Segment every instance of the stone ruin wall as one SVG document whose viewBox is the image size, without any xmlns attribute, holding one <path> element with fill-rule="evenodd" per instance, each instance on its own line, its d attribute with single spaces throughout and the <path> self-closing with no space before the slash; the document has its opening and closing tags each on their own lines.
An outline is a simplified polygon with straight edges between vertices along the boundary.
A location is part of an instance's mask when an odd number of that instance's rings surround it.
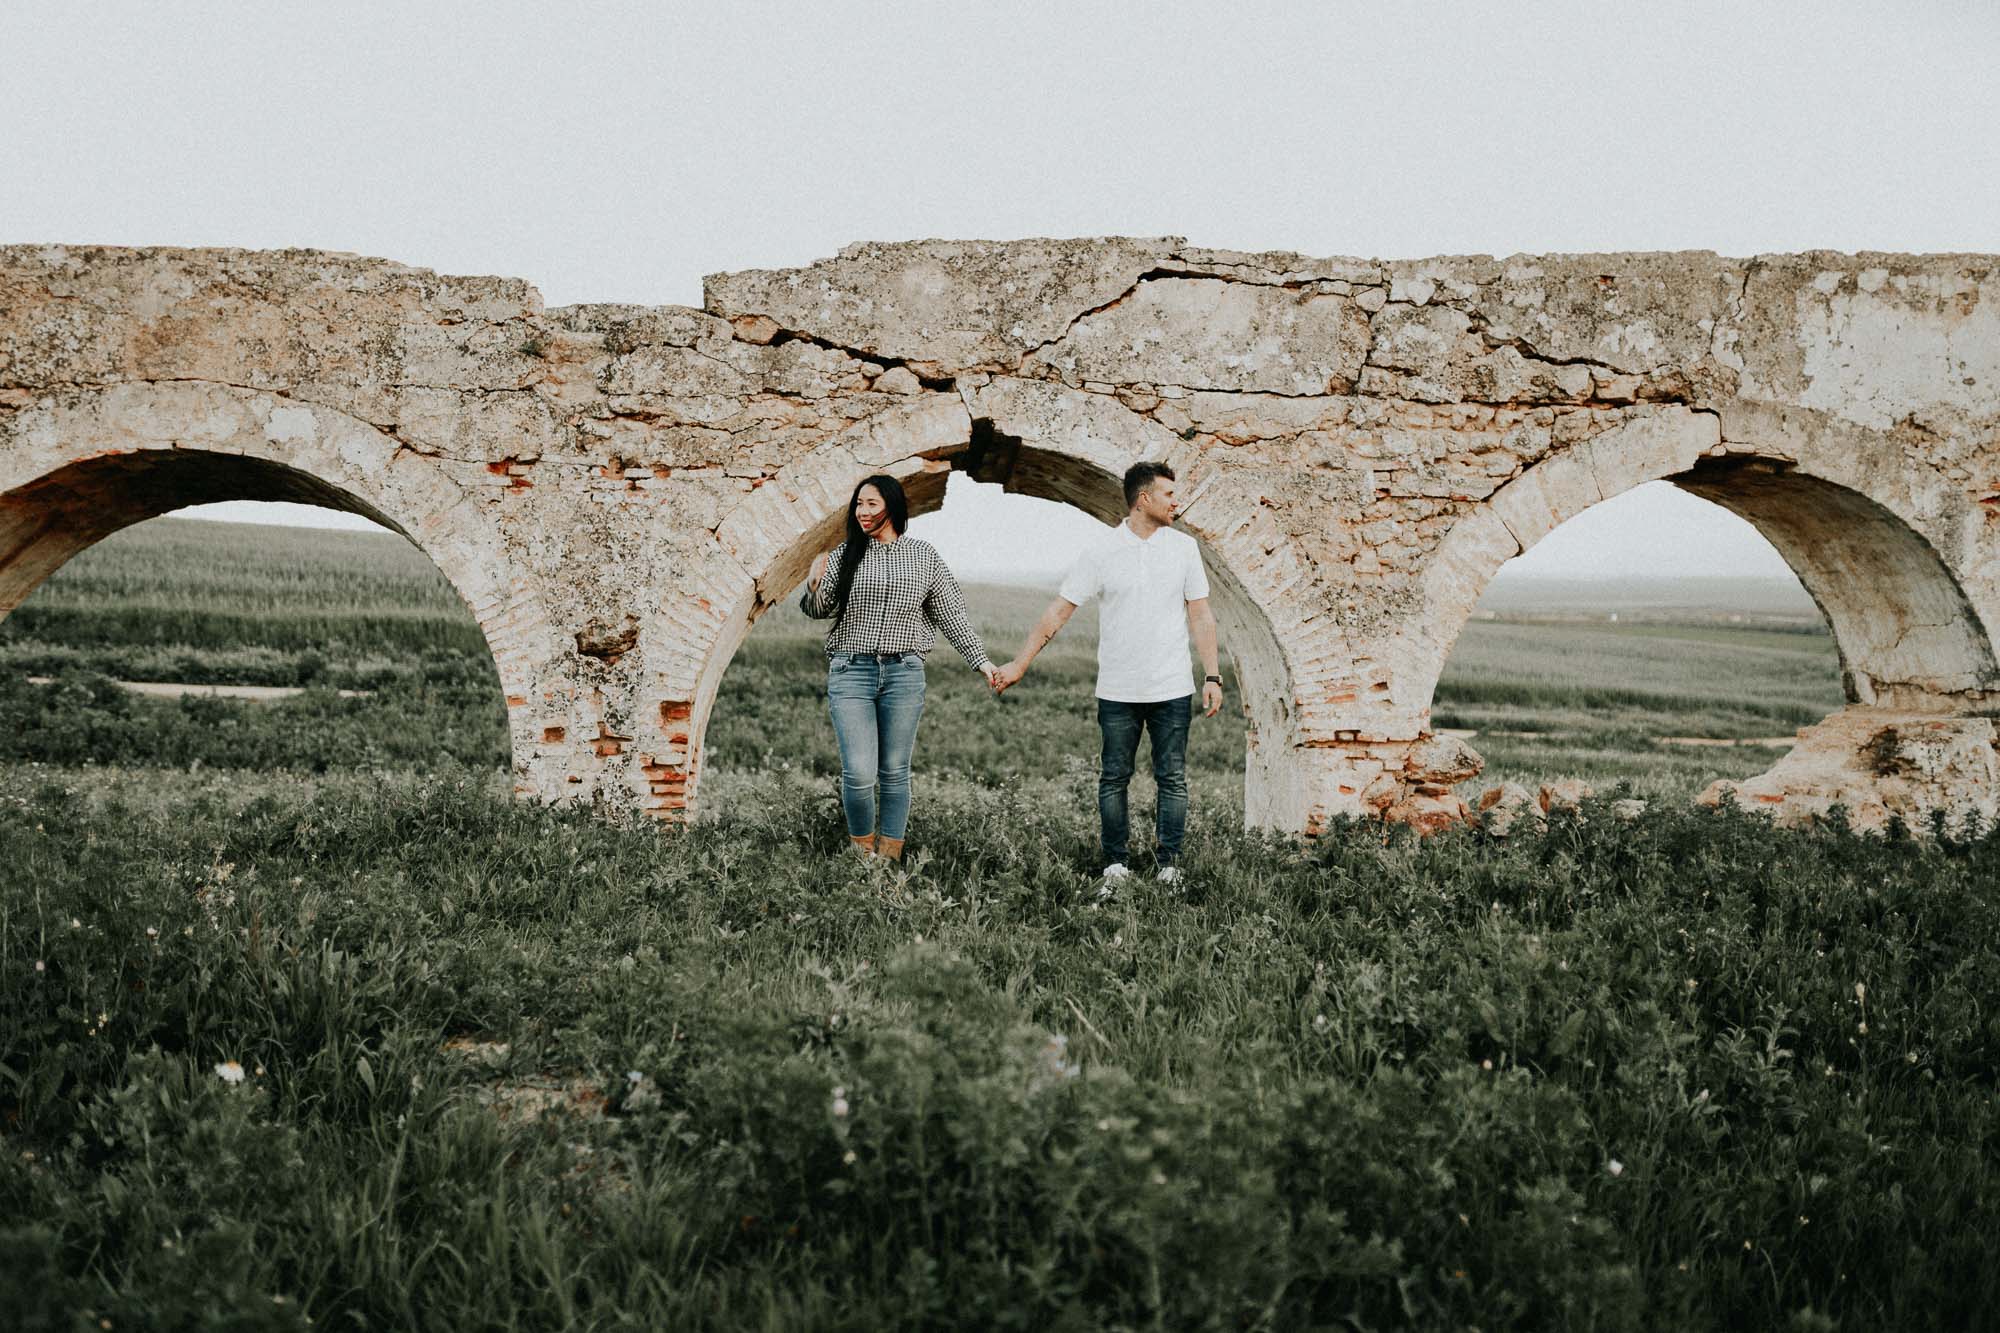
<svg viewBox="0 0 2000 1333">
<path fill-rule="evenodd" d="M 1370 261 L 1211 251 L 1170 239 L 862 244 L 805 269 L 711 277 L 702 307 L 544 306 L 531 286 L 322 252 L 0 247 L 0 615 L 73 554 L 120 527 L 190 503 L 231 498 L 305 500 L 363 513 L 403 532 L 438 564 L 486 630 L 508 699 L 516 788 L 538 799 L 597 798 L 681 818 L 697 800 L 702 732 L 723 670 L 757 614 L 797 588 L 811 555 L 833 543 L 854 481 L 877 469 L 902 476 L 919 511 L 936 506 L 952 469 L 1115 518 L 1121 471 L 1138 458 L 1165 458 L 1181 471 L 1185 526 L 1205 542 L 1228 654 L 1252 722 L 1245 795 L 1252 824 L 1313 832 L 1338 816 L 1382 816 L 1436 828 L 1465 814 L 1450 786 L 1479 768 L 1468 746 L 1430 731 L 1431 691 L 1475 599 L 1503 562 L 1591 503 L 1663 477 L 1748 517 L 1790 561 L 1829 616 L 1851 702 L 1737 797 L 1789 819 L 1840 803 L 1862 819 L 1996 813 L 1992 630 L 2000 608 L 2000 282 L 1994 257 L 1806 254 L 1734 260 L 1698 253 Z"/>
</svg>

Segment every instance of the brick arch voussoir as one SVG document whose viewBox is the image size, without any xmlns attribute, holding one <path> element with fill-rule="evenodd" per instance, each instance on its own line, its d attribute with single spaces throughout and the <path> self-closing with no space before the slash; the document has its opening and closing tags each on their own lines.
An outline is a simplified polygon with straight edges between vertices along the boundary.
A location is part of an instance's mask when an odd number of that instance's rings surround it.
<svg viewBox="0 0 2000 1333">
<path fill-rule="evenodd" d="M 1314 614 L 1311 573 L 1290 544 L 1273 537 L 1262 498 L 1251 483 L 1177 433 L 1109 396 L 1046 380 L 998 376 L 965 394 L 974 417 L 1000 442 L 992 459 L 979 460 L 974 475 L 1003 482 L 1008 490 L 1067 503 L 1110 523 L 1124 514 L 1121 486 L 1124 470 L 1140 460 L 1165 461 L 1177 471 L 1181 495 L 1180 527 L 1202 541 L 1225 658 L 1232 662 L 1252 724 L 1245 759 L 1245 816 L 1252 826 L 1298 830 L 1313 826 L 1323 805 L 1322 790 L 1330 785 L 1312 729 L 1319 725 L 1321 680 L 1335 672 L 1327 627 Z"/>
<path fill-rule="evenodd" d="M 713 547 L 691 561 L 663 612 L 639 634 L 649 704 L 637 710 L 641 734 L 632 740 L 629 778 L 651 810 L 668 819 L 691 818 L 696 808 L 704 733 L 723 675 L 756 618 L 802 583 L 813 555 L 835 544 L 854 484 L 873 471 L 903 479 L 915 514 L 941 504 L 948 474 L 956 468 L 1022 493 L 1074 505 L 1102 520 L 1122 512 L 1117 493 L 1124 468 L 1142 458 L 1162 458 L 1181 469 L 1189 491 L 1182 525 L 1205 544 L 1219 595 L 1217 610 L 1261 732 L 1245 764 L 1248 819 L 1264 827 L 1306 827 L 1316 803 L 1297 768 L 1316 756 L 1299 742 L 1298 665 L 1319 651 L 1294 631 L 1308 618 L 1284 596 L 1301 582 L 1290 552 L 1260 539 L 1245 517 L 1258 506 L 1203 473 L 1198 448 L 1103 397 L 1040 382 L 1000 380 L 957 394 L 920 396 L 836 435 L 758 484 L 717 525 Z"/>
<path fill-rule="evenodd" d="M 1941 649 L 1954 665 L 1925 689 L 1929 694 L 1988 693 L 2000 686 L 2000 668 L 1994 667 L 1990 598 L 1968 596 L 1960 578 L 1965 544 L 1951 535 L 1979 531 L 1981 517 L 1968 497 L 1947 487 L 1913 485 L 1908 468 L 1870 466 L 1871 457 L 1897 457 L 1892 442 L 1858 439 L 1852 426 L 1799 429 L 1795 420 L 1779 439 L 1759 430 L 1764 412 L 1724 413 L 1675 406 L 1636 415 L 1618 427 L 1538 462 L 1460 516 L 1425 564 L 1415 622 L 1403 638 L 1409 649 L 1396 664 L 1396 695 L 1422 701 L 1426 716 L 1440 674 L 1478 599 L 1504 564 L 1586 509 L 1648 482 L 1666 480 L 1740 513 L 1778 547 L 1825 612 L 1845 662 L 1868 655 L 1867 633 L 1851 593 L 1833 587 L 1837 571 L 1820 567 L 1809 535 L 1792 531 L 1729 476 L 1767 474 L 1794 490 L 1808 489 L 1851 510 L 1851 518 L 1873 534 L 1879 574 L 1905 580 L 1928 600 L 1948 608 L 1950 642 Z"/>
<path fill-rule="evenodd" d="M 509 704 L 517 781 L 523 753 L 521 711 L 533 688 L 537 665 L 548 656 L 549 619 L 532 589 L 516 576 L 499 533 L 481 513 L 475 496 L 434 459 L 413 452 L 371 425 L 340 410 L 254 390 L 200 381 L 133 382 L 43 396 L 0 421 L 0 615 L 68 559 L 116 530 L 189 504 L 228 499 L 291 499 L 361 514 L 401 534 L 432 561 L 468 607 L 485 636 Z"/>
<path fill-rule="evenodd" d="M 640 661 L 632 738 L 624 744 L 625 780 L 643 807 L 665 820 L 690 820 L 697 812 L 704 736 L 722 677 L 756 620 L 803 581 L 813 556 L 837 542 L 852 489 L 869 474 L 884 473 L 902 480 L 916 514 L 939 506 L 954 458 L 970 445 L 970 417 L 954 395 L 926 394 L 896 405 L 829 437 L 758 483 L 724 514 L 708 543 L 689 554 L 657 612 L 639 627 L 635 648 Z"/>
</svg>

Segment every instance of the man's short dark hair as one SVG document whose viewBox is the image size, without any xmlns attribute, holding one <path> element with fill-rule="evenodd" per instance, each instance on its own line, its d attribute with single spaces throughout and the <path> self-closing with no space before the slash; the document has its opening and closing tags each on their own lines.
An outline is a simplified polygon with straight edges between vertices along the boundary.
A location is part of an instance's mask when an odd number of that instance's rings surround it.
<svg viewBox="0 0 2000 1333">
<path fill-rule="evenodd" d="M 1124 497 L 1128 510 L 1132 508 L 1143 493 L 1157 479 L 1176 480 L 1175 472 L 1163 462 L 1142 461 L 1131 466 L 1125 473 L 1123 479 Z"/>
</svg>

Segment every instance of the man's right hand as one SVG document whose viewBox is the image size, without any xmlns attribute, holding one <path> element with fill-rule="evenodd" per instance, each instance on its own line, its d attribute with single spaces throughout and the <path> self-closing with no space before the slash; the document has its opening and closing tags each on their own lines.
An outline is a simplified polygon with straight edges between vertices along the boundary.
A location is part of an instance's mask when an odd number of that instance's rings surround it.
<svg viewBox="0 0 2000 1333">
<path fill-rule="evenodd" d="M 997 694 L 1002 693 L 1023 678 L 1025 674 L 1025 667 L 1015 662 L 1010 662 L 998 668 L 998 674 L 994 689 Z"/>
</svg>

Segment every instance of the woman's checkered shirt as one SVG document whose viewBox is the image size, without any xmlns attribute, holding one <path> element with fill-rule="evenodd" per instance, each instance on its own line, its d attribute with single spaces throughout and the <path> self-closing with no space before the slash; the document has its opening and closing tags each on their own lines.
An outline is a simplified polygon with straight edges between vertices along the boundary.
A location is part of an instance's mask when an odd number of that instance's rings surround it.
<svg viewBox="0 0 2000 1333">
<path fill-rule="evenodd" d="M 826 653 L 929 653 L 939 630 L 975 670 L 984 671 L 991 662 L 968 618 L 964 596 L 953 575 L 932 546 L 922 540 L 904 535 L 889 543 L 869 540 L 853 579 L 846 609 L 826 636 Z M 834 549 L 816 587 L 809 583 L 799 605 L 808 616 L 825 619 L 835 615 L 835 587 L 845 542 Z"/>
</svg>

